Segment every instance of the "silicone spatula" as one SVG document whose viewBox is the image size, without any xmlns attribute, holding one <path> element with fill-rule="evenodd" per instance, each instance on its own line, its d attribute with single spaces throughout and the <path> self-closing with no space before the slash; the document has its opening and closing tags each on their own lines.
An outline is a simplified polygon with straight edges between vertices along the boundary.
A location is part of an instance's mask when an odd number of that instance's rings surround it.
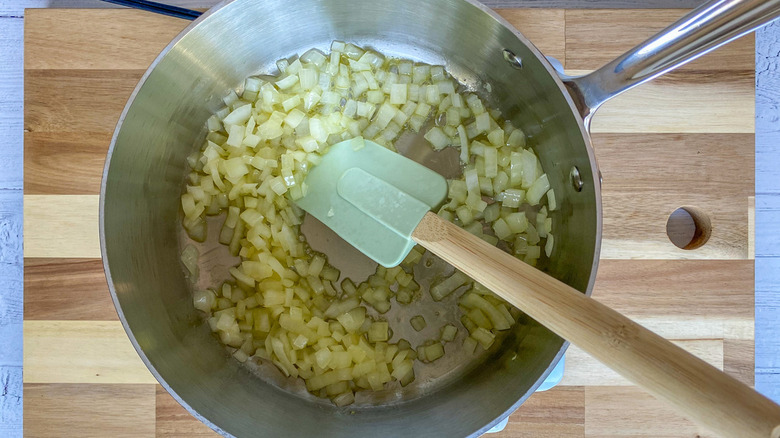
<svg viewBox="0 0 780 438">
<path fill-rule="evenodd" d="M 383 266 L 390 267 L 398 265 L 415 245 L 411 235 L 425 214 L 444 200 L 448 190 L 446 180 L 439 174 L 417 163 L 368 140 L 357 137 L 331 146 L 319 164 L 309 171 L 304 182 L 308 187 L 307 195 L 295 202 L 302 208 L 333 230 L 346 241 Z"/>
<path fill-rule="evenodd" d="M 546 327 L 568 340 L 625 377 L 679 409 L 682 414 L 725 436 L 748 438 L 780 438 L 780 407 L 747 386 L 610 308 L 508 254 L 429 211 L 443 201 L 447 191 L 447 184 L 443 177 L 415 162 L 362 138 L 355 138 L 332 146 L 319 164 L 310 171 L 305 180 L 309 191 L 297 204 L 332 229 L 348 242 L 382 265 L 390 268 L 401 262 L 416 242 L 481 283 Z"/>
</svg>

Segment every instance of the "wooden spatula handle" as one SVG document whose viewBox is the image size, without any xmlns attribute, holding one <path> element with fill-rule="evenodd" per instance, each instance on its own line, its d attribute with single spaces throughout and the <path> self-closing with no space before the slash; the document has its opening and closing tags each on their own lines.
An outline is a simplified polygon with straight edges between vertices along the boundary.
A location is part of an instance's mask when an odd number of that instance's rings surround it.
<svg viewBox="0 0 780 438">
<path fill-rule="evenodd" d="M 752 389 L 612 309 L 502 251 L 432 213 L 428 213 L 416 228 L 412 236 L 415 241 L 467 274 L 551 330 L 579 347 L 623 376 L 679 409 L 683 415 L 726 437 L 753 438 L 776 438 L 780 432 L 780 407 Z"/>
</svg>

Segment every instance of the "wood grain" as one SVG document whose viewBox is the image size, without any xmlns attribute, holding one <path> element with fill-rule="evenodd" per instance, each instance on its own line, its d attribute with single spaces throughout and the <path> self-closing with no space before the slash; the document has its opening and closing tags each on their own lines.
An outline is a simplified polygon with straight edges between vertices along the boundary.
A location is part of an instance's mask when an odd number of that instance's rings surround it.
<svg viewBox="0 0 780 438">
<path fill-rule="evenodd" d="M 22 215 L 21 213 L 22 201 L 21 193 L 15 190 L 10 191 L 0 191 L 0 265 L 7 269 L 0 278 L 9 279 L 17 279 L 17 275 L 21 275 L 22 247 Z"/>
<path fill-rule="evenodd" d="M 21 146 L 22 142 L 23 71 L 22 64 L 23 46 L 22 42 L 23 20 L 17 16 L 11 18 L 0 18 L 0 97 L 0 138 L 4 139 L 0 150 L 0 346 L 0 428 L 0 436 L 11 438 L 21 437 L 23 424 L 22 401 L 22 350 L 21 346 L 22 322 L 22 235 L 21 199 L 23 150 Z"/>
<path fill-rule="evenodd" d="M 133 10 L 72 9 L 66 15 L 55 9 L 43 9 L 27 16 L 26 38 L 29 42 L 24 67 L 28 70 L 129 70 L 146 69 L 161 51 L 189 23 L 183 20 Z M 535 9 L 500 9 L 496 11 L 525 35 L 547 55 L 554 56 L 563 62 L 565 54 L 564 13 L 562 9 Z M 116 55 L 116 41 L 121 41 L 122 47 L 121 57 Z M 136 32 L 139 27 L 150 30 L 146 32 Z M 73 27 L 80 27 L 80 32 L 72 32 Z M 86 28 L 81 25 L 85 22 L 91 23 Z"/>
<path fill-rule="evenodd" d="M 121 324 L 117 321 L 24 321 L 24 383 L 93 383 L 97 384 L 120 383 L 142 384 L 156 382 L 132 346 Z"/>
<path fill-rule="evenodd" d="M 2 387 L 2 392 L 0 392 L 0 436 L 11 438 L 12 437 L 22 436 L 23 412 L 23 384 L 22 380 L 23 370 L 21 366 L 0 366 L 0 387 Z"/>
<path fill-rule="evenodd" d="M 593 293 L 593 297 L 625 314 L 644 326 L 666 338 L 676 340 L 736 340 L 750 342 L 754 336 L 753 329 L 754 313 L 752 261 L 708 260 L 669 261 L 665 260 L 601 260 Z M 724 352 L 724 359 L 731 357 Z"/>
<path fill-rule="evenodd" d="M 780 407 L 735 379 L 614 310 L 530 266 L 429 211 L 412 232 L 414 241 L 482 284 L 502 298 L 630 381 L 662 399 L 686 416 L 724 435 L 760 438 L 771 436 L 780 422 Z"/>
<path fill-rule="evenodd" d="M 752 133 L 754 128 L 754 78 L 752 72 L 675 72 L 629 91 L 605 104 L 593 119 L 592 133 L 620 132 L 625 133 Z M 28 91 L 25 102 L 25 129 L 31 132 L 67 132 L 74 133 L 95 132 L 103 134 L 112 132 L 119 115 L 137 82 L 143 74 L 143 70 L 27 70 L 25 86 Z M 67 112 L 48 104 L 52 101 L 67 103 Z M 582 74 L 588 71 L 568 70 L 569 74 Z"/>
<path fill-rule="evenodd" d="M 560 384 L 564 386 L 584 386 L 588 387 L 605 386 L 635 386 L 631 382 L 606 366 L 573 344 L 566 352 L 566 367 L 563 379 Z M 673 343 L 719 369 L 724 371 L 724 344 L 723 340 L 703 339 L 701 340 L 674 340 Z"/>
<path fill-rule="evenodd" d="M 603 260 L 600 265 L 593 297 L 630 316 L 638 322 L 670 339 L 752 339 L 753 310 L 752 287 L 752 261 L 705 261 Z M 102 264 L 99 259 L 32 258 L 26 260 L 25 318 L 29 320 L 90 320 L 115 320 L 116 315 L 103 275 Z M 651 284 L 646 281 L 647 276 L 659 279 Z"/>
<path fill-rule="evenodd" d="M 681 9 L 647 10 L 566 10 L 566 68 L 593 71 L 655 34 L 684 15 L 689 10 Z M 716 50 L 682 67 L 683 71 L 724 70 L 732 71 L 740 70 L 753 72 L 754 68 L 755 36 L 751 33 Z"/>
<path fill-rule="evenodd" d="M 638 135 L 594 134 L 593 141 L 603 178 L 602 197 L 604 212 L 602 257 L 627 259 L 642 258 L 658 259 L 667 258 L 748 259 L 748 197 L 753 195 L 753 134 L 644 134 Z M 712 222 L 712 235 L 705 245 L 695 250 L 682 250 L 672 245 L 666 234 L 666 223 L 670 214 L 680 206 L 692 206 L 701 208 Z"/>
<path fill-rule="evenodd" d="M 26 321 L 25 326 L 25 346 L 25 382 L 71 382 L 122 383 L 115 380 L 129 379 L 133 382 L 147 383 L 151 376 L 141 362 L 118 323 L 91 321 L 71 321 L 69 325 L 63 327 L 64 321 Z M 564 384 L 570 386 L 597 385 L 627 385 L 626 381 L 577 348 L 571 348 L 568 352 Z M 720 339 L 689 339 L 674 342 L 720 368 L 724 368 L 724 341 Z M 744 344 L 734 343 L 732 353 L 734 369 L 741 369 L 751 358 L 745 355 Z M 73 351 L 77 351 L 80 357 L 73 363 Z M 66 350 L 64 346 L 58 346 L 63 341 L 72 351 Z M 53 327 L 64 332 L 52 334 Z M 88 345 L 99 341 L 100 345 Z M 750 343 L 751 339 L 739 341 Z M 684 322 L 682 317 L 676 324 Z M 90 369 L 79 369 L 83 365 Z M 100 332 L 98 336 L 91 333 Z M 643 323 L 642 318 L 637 321 Z"/>
<path fill-rule="evenodd" d="M 755 196 L 749 196 L 748 199 L 748 259 L 755 259 L 755 240 L 756 236 L 755 227 Z"/>
<path fill-rule="evenodd" d="M 635 132 L 640 133 L 652 132 L 663 133 L 754 133 L 754 73 L 750 71 L 710 71 L 701 72 L 677 71 L 666 75 L 628 91 L 604 104 L 597 112 L 592 121 L 591 133 Z M 587 72 L 572 70 L 566 72 L 575 75 Z"/>
<path fill-rule="evenodd" d="M 605 438 L 632 437 L 665 438 L 695 437 L 700 438 L 714 438 L 718 436 L 680 416 L 679 412 L 648 394 L 635 387 L 585 387 L 585 426 L 586 436 Z"/>
<path fill-rule="evenodd" d="M 753 72 L 717 72 L 713 73 L 679 72 L 667 76 L 627 92 L 604 105 L 594 119 L 592 129 L 593 133 L 610 132 L 689 132 L 694 133 L 723 132 L 752 133 L 754 124 L 753 91 Z M 25 128 L 32 132 L 112 132 L 120 113 L 143 71 L 139 70 L 55 70 L 27 70 L 26 89 L 31 90 L 26 98 L 26 113 Z M 68 102 L 68 112 L 58 111 L 46 103 L 51 99 Z M 574 75 L 585 71 L 567 71 Z M 705 81 L 705 76 L 714 76 Z"/>
<path fill-rule="evenodd" d="M 3 18 L 0 27 L 0 96 L 4 96 L 0 101 L 0 136 L 3 140 L 3 147 L 0 147 L 0 190 L 14 190 L 22 187 L 22 179 L 21 164 L 23 160 L 21 144 L 22 134 L 22 121 L 21 116 L 23 104 L 22 70 L 22 42 L 23 20 L 19 18 Z"/>
<path fill-rule="evenodd" d="M 0 191 L 0 347 L 0 381 L 11 382 L 15 380 L 12 374 L 21 370 L 14 371 L 15 367 L 22 367 L 22 345 L 21 336 L 23 312 L 22 292 L 23 288 L 22 275 L 22 216 L 19 211 L 21 206 L 19 191 Z M 0 406 L 13 405 L 16 401 L 8 399 L 10 392 L 6 391 L 0 391 Z"/>
<path fill-rule="evenodd" d="M 95 195 L 82 196 L 78 195 L 24 195 L 24 227 L 27 231 L 24 236 L 24 257 L 42 257 L 99 258 L 101 254 L 98 231 L 98 213 L 99 197 Z"/>
<path fill-rule="evenodd" d="M 553 57 L 565 64 L 566 48 L 566 34 L 565 11 L 561 9 L 497 9 L 496 12 L 504 18 L 527 38 L 546 56 Z"/>
<path fill-rule="evenodd" d="M 25 70 L 25 130 L 31 132 L 66 133 L 76 133 L 86 136 L 95 133 L 103 134 L 112 133 L 119 117 L 131 93 L 145 70 Z"/>
<path fill-rule="evenodd" d="M 725 339 L 723 346 L 723 361 L 724 371 L 741 381 L 747 385 L 753 386 L 755 382 L 754 373 L 755 342 L 751 339 L 742 339 L 738 340 L 732 339 Z"/>
<path fill-rule="evenodd" d="M 669 261 L 665 260 L 604 260 L 600 265 L 592 297 L 630 316 L 662 316 L 672 317 L 679 315 L 690 317 L 695 316 L 741 318 L 752 320 L 754 314 L 752 261 L 694 260 Z"/>
<path fill-rule="evenodd" d="M 70 384 L 31 384 L 24 384 L 25 436 L 32 437 L 61 437 L 65 436 L 92 437 L 155 437 L 155 385 L 150 384 L 136 385 Z"/>
<path fill-rule="evenodd" d="M 753 327 L 754 323 L 753 319 L 749 318 L 714 317 L 710 318 L 699 314 L 691 315 L 686 312 L 670 316 L 662 315 L 631 317 L 631 319 L 663 337 L 671 340 L 724 339 L 748 340 L 753 339 L 754 333 Z"/>
<path fill-rule="evenodd" d="M 510 416 L 506 428 L 501 432 L 485 436 L 487 437 L 504 438 L 515 438 L 532 437 L 537 438 L 584 437 L 584 387 L 557 387 L 547 391 L 534 394 L 515 412 Z M 182 437 L 214 437 L 218 435 L 190 414 L 161 386 L 157 385 L 156 410 L 156 436 L 169 438 Z"/>
<path fill-rule="evenodd" d="M 763 238 L 756 242 L 756 251 L 766 256 L 775 257 L 780 256 L 780 197 L 776 197 L 771 203 L 766 203 L 761 206 L 762 215 L 756 218 L 756 227 L 761 230 Z M 770 278 L 776 278 L 773 276 Z"/>
<path fill-rule="evenodd" d="M 69 11 L 67 15 L 55 9 L 43 9 L 27 15 L 25 36 L 27 43 L 26 50 L 29 55 L 24 58 L 24 69 L 114 70 L 146 68 L 172 39 L 190 23 L 185 20 L 134 10 L 86 9 Z M 117 52 L 117 42 L 121 42 L 121 52 Z M 74 28 L 79 28 L 78 32 L 69 31 Z M 144 31 L 138 32 L 141 27 Z"/>
<path fill-rule="evenodd" d="M 585 424 L 584 387 L 557 387 L 548 391 L 535 393 L 516 411 L 510 417 L 505 430 L 494 435 L 484 435 L 485 437 L 506 438 L 550 438 L 569 437 L 573 438 L 585 436 L 584 422 Z"/>
<path fill-rule="evenodd" d="M 43 132 L 30 132 L 25 137 L 25 150 L 24 171 L 27 176 L 24 181 L 24 194 L 99 194 L 105 158 L 111 141 L 111 134 L 107 132 L 88 135 L 81 133 Z"/>
<path fill-rule="evenodd" d="M 593 132 L 753 132 L 753 75 L 752 71 L 707 72 L 686 72 L 676 73 L 629 92 L 603 107 L 593 123 Z M 97 53 L 80 51 L 77 44 L 68 44 L 75 53 L 67 53 L 42 63 L 33 58 L 29 63 L 26 88 L 34 94 L 27 98 L 27 129 L 36 132 L 43 130 L 51 132 L 58 128 L 70 132 L 77 132 L 74 127 L 94 131 L 102 117 L 118 113 L 136 82 L 151 60 L 166 44 L 162 40 L 157 47 L 151 41 L 148 50 L 130 53 L 118 66 L 114 62 L 115 75 L 111 75 L 108 70 L 68 70 L 67 65 L 83 63 L 90 64 Z M 506 14 L 532 41 L 537 40 L 540 46 L 550 48 L 552 57 L 560 54 L 559 30 L 550 31 L 556 21 L 556 13 L 539 8 Z M 71 100 L 69 114 L 43 114 L 44 99 Z M 72 10 L 64 23 L 39 31 L 57 35 L 65 30 L 56 26 L 72 26 L 73 22 L 86 19 L 80 16 L 84 11 Z M 114 35 L 133 34 L 134 27 L 113 23 L 105 30 L 98 25 L 93 32 L 108 32 Z M 601 39 L 582 42 L 586 49 L 600 50 Z M 92 11 L 91 13 L 114 13 L 131 14 L 135 11 Z M 59 71 L 40 70 L 31 66 L 64 69 Z M 116 120 L 113 116 L 103 123 L 112 127 Z M 709 75 L 708 80 L 703 83 L 701 75 Z M 745 47 L 736 47 L 736 51 L 746 52 Z M 42 25 L 49 18 L 41 17 Z"/>
<path fill-rule="evenodd" d="M 753 194 L 753 134 L 595 134 L 593 140 L 603 177 L 604 239 L 602 250 L 602 258 L 661 258 L 740 259 L 750 258 L 747 199 Z M 714 231 L 708 243 L 694 251 L 681 250 L 672 245 L 666 234 L 666 220 L 675 209 L 686 205 L 699 206 L 711 215 Z M 74 177 L 74 186 L 84 187 L 83 191 L 97 193 L 99 188 L 97 181 L 102 170 L 102 163 L 94 159 L 90 167 L 84 167 L 83 173 Z M 38 141 L 30 143 L 32 157 L 40 156 L 47 143 Z M 97 249 L 96 236 L 91 236 L 85 241 L 72 243 L 79 246 L 89 241 L 94 241 L 92 248 Z M 82 253 L 81 257 L 99 257 L 99 251 Z M 748 177 L 727 179 L 721 175 L 744 175 Z M 35 169 L 52 169 L 42 164 Z M 27 247 L 28 256 L 35 249 Z M 74 188 L 67 192 L 83 190 Z M 656 157 L 665 157 L 660 162 Z M 657 196 L 662 191 L 666 196 Z"/>
<path fill-rule="evenodd" d="M 101 259 L 62 259 L 32 258 L 25 261 L 25 320 L 114 320 L 118 319 L 107 285 Z"/>
<path fill-rule="evenodd" d="M 178 438 L 201 437 L 218 437 L 219 435 L 199 420 L 194 417 L 182 406 L 160 385 L 156 385 L 156 397 L 155 436 L 159 438 Z"/>
<path fill-rule="evenodd" d="M 752 263 L 750 259 L 747 199 L 752 193 L 752 179 L 718 177 L 727 174 L 752 175 L 752 129 L 753 103 L 751 66 L 752 50 L 745 38 L 688 66 L 683 72 L 628 93 L 601 109 L 596 118 L 594 142 L 604 176 L 605 219 L 618 218 L 605 225 L 604 255 L 615 258 L 602 261 L 594 295 L 652 329 L 700 352 L 747 384 L 752 376 Z M 165 33 L 175 34 L 180 28 L 162 22 L 146 35 L 137 35 L 150 13 L 128 20 L 118 19 L 138 12 L 114 10 L 82 31 L 84 19 L 94 11 L 72 10 L 39 18 L 33 10 L 28 17 L 28 33 L 34 26 L 42 55 L 28 51 L 27 79 L 25 153 L 25 190 L 28 195 L 94 195 L 68 198 L 82 214 L 68 226 L 55 225 L 55 217 L 74 218 L 66 203 L 47 202 L 47 197 L 32 199 L 49 214 L 34 213 L 24 227 L 44 233 L 37 246 L 26 242 L 28 274 L 24 280 L 34 292 L 25 298 L 27 330 L 33 329 L 33 347 L 26 345 L 25 364 L 34 364 L 25 377 L 47 382 L 90 382 L 76 385 L 126 387 L 155 382 L 133 350 L 116 318 L 102 275 L 97 238 L 97 196 L 104 154 L 120 110 L 145 68 L 167 41 L 153 43 Z M 512 418 L 503 436 L 686 436 L 699 430 L 641 391 L 623 385 L 607 369 L 572 351 L 566 369 L 567 386 L 533 395 Z M 583 11 L 499 11 L 547 54 L 558 57 L 570 71 L 596 69 L 607 57 L 625 50 L 655 26 L 661 27 L 679 11 L 629 11 L 619 21 L 611 11 L 593 11 L 596 25 L 609 41 L 585 41 Z M 720 226 L 733 230 L 722 240 L 733 239 L 732 247 L 706 248 L 719 242 L 716 238 L 698 252 L 674 252 L 661 226 L 669 215 L 657 212 L 684 204 L 714 205 Z M 138 430 L 148 437 L 149 425 L 158 436 L 216 436 L 194 418 L 157 385 L 155 421 L 144 420 Z M 122 41 L 145 41 L 148 46 L 132 48 L 119 60 L 115 54 Z M 79 48 L 86 35 L 110 35 L 95 47 Z M 75 427 L 61 422 L 56 425 L 62 437 Z M 771 251 L 775 239 L 757 243 L 759 250 Z M 774 229 L 770 219 L 757 218 L 757 227 Z M 768 322 L 776 312 L 766 309 L 759 316 Z M 640 257 L 673 258 L 678 260 L 627 260 Z M 761 288 L 771 288 L 771 278 L 761 278 Z M 758 161 L 765 176 L 774 169 Z M 679 260 L 698 257 L 729 260 Z M 594 379 L 600 387 L 581 386 Z M 683 189 L 697 196 L 680 197 Z M 732 113 L 722 112 L 726 101 Z M 87 362 L 102 368 L 96 373 Z M 718 129 L 729 134 L 710 134 Z M 74 358 L 73 351 L 87 356 Z M 757 201 L 757 210 L 767 209 Z"/>
<path fill-rule="evenodd" d="M 731 339 L 748 341 L 752 339 L 753 311 L 751 261 L 658 261 L 602 260 L 593 296 L 606 304 L 630 316 L 638 322 L 665 337 L 678 340 Z M 102 263 L 97 259 L 27 259 L 25 307 L 25 318 L 29 320 L 82 319 L 116 319 L 116 314 L 103 276 Z M 586 367 L 581 370 L 582 375 L 602 376 L 595 369 Z M 659 279 L 651 283 L 646 282 L 649 276 Z M 582 384 L 575 379 L 573 384 Z"/>
<path fill-rule="evenodd" d="M 635 191 L 619 192 L 610 192 L 611 183 L 605 179 L 603 195 L 605 210 L 601 258 L 607 259 L 744 259 L 748 257 L 747 246 L 747 212 L 745 208 L 739 211 L 739 205 L 746 206 L 747 196 L 738 204 L 730 204 L 724 192 L 720 199 L 710 194 L 700 195 L 682 191 L 675 198 L 641 197 Z M 47 257 L 96 258 L 100 257 L 98 229 L 98 207 L 99 199 L 97 195 L 25 195 L 25 228 L 40 230 L 37 234 L 25 236 L 25 257 Z M 687 205 L 700 206 L 704 204 L 715 206 L 711 218 L 716 229 L 707 245 L 692 251 L 680 250 L 667 239 L 665 226 L 667 218 L 677 207 Z"/>
</svg>

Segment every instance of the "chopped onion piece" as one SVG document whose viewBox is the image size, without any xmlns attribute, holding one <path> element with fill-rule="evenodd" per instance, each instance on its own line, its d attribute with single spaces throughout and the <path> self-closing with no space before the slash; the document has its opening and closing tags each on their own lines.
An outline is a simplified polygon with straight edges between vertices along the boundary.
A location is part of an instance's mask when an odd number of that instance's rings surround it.
<svg viewBox="0 0 780 438">
<path fill-rule="evenodd" d="M 490 348 L 493 343 L 495 339 L 495 335 L 485 328 L 483 327 L 479 327 L 471 333 L 471 337 L 472 337 L 486 350 Z"/>
<path fill-rule="evenodd" d="M 414 329 L 414 330 L 419 332 L 420 331 L 424 329 L 427 325 L 426 321 L 422 315 L 416 315 L 410 319 L 410 323 Z"/>
<path fill-rule="evenodd" d="M 485 177 L 489 178 L 493 178 L 497 176 L 498 172 L 498 160 L 497 149 L 492 147 L 484 147 L 485 171 Z M 492 182 L 491 187 L 492 189 Z"/>
<path fill-rule="evenodd" d="M 252 108 L 252 104 L 247 104 L 239 107 L 234 110 L 222 120 L 222 123 L 229 125 L 239 125 L 247 122 L 251 116 Z"/>
<path fill-rule="evenodd" d="M 440 301 L 447 296 L 468 282 L 470 278 L 460 271 L 456 271 L 451 276 L 432 286 L 430 290 L 431 295 L 435 301 Z"/>
<path fill-rule="evenodd" d="M 445 342 L 450 342 L 454 340 L 457 334 L 457 327 L 451 324 L 446 324 L 448 325 L 443 326 L 441 330 L 441 340 Z"/>
<path fill-rule="evenodd" d="M 542 174 L 531 186 L 528 190 L 526 196 L 527 201 L 531 205 L 536 205 L 540 203 L 541 198 L 550 188 L 549 180 L 546 174 Z"/>
<path fill-rule="evenodd" d="M 526 215 L 522 213 L 517 212 L 508 214 L 505 218 L 505 221 L 509 228 L 511 232 L 515 234 L 522 233 L 526 231 L 528 227 L 528 220 Z"/>
<path fill-rule="evenodd" d="M 475 124 L 476 133 L 478 134 L 487 132 L 490 128 L 490 115 L 485 112 L 477 115 L 475 120 Z"/>
<path fill-rule="evenodd" d="M 288 89 L 292 87 L 296 84 L 298 83 L 299 77 L 296 75 L 289 75 L 291 76 L 287 76 L 280 80 L 276 82 L 277 87 L 279 87 L 279 89 L 284 90 Z"/>
<path fill-rule="evenodd" d="M 556 201 L 554 189 L 550 189 L 547 193 L 549 211 L 555 211 L 557 208 L 557 203 Z"/>
<path fill-rule="evenodd" d="M 198 290 L 194 292 L 193 299 L 193 304 L 195 308 L 202 311 L 207 313 L 211 311 L 214 307 L 216 303 L 216 297 L 212 290 Z"/>
<path fill-rule="evenodd" d="M 525 198 L 526 194 L 523 190 L 515 189 L 507 189 L 496 198 L 501 202 L 503 207 L 515 208 L 519 207 Z"/>
<path fill-rule="evenodd" d="M 525 189 L 529 188 L 537 178 L 537 169 L 538 161 L 535 155 L 530 150 L 524 150 L 521 152 L 522 178 L 521 186 Z"/>
<path fill-rule="evenodd" d="M 435 150 L 440 150 L 450 145 L 450 138 L 443 132 L 441 128 L 437 127 L 433 127 L 425 134 L 424 138 L 430 142 Z"/>
<path fill-rule="evenodd" d="M 189 274 L 190 279 L 193 283 L 198 281 L 197 280 L 199 273 L 198 263 L 199 253 L 196 247 L 192 244 L 188 244 L 182 252 L 181 258 L 182 262 L 187 270 Z"/>
<path fill-rule="evenodd" d="M 493 229 L 499 239 L 504 240 L 511 236 L 512 232 L 507 224 L 503 218 L 498 218 L 493 224 Z"/>
<path fill-rule="evenodd" d="M 506 143 L 508 147 L 514 148 L 521 147 L 525 147 L 526 142 L 524 133 L 519 129 L 515 129 L 509 136 Z"/>
<path fill-rule="evenodd" d="M 470 336 L 465 339 L 464 338 L 463 346 L 463 350 L 468 354 L 473 354 L 475 353 L 478 342 L 477 340 Z"/>
<path fill-rule="evenodd" d="M 460 143 L 461 151 L 460 155 L 460 159 L 461 163 L 465 164 L 469 164 L 469 143 L 467 135 L 465 129 L 462 124 L 457 127 Z"/>
<path fill-rule="evenodd" d="M 390 103 L 397 105 L 404 105 L 407 101 L 407 94 L 408 88 L 407 84 L 394 84 L 391 86 L 390 99 Z"/>
<path fill-rule="evenodd" d="M 469 308 L 474 308 L 478 309 L 487 316 L 490 320 L 492 327 L 498 330 L 504 330 L 509 329 L 511 325 L 514 321 L 508 321 L 500 311 L 483 297 L 475 293 L 471 292 L 464 295 L 460 300 L 460 304 Z"/>
<path fill-rule="evenodd" d="M 425 358 L 427 362 L 432 362 L 440 358 L 444 355 L 444 347 L 441 343 L 437 342 L 437 343 L 432 344 L 425 347 Z"/>
<path fill-rule="evenodd" d="M 554 241 L 554 237 L 552 234 L 548 234 L 545 245 L 545 253 L 547 257 L 550 257 L 552 253 L 553 249 Z"/>
<path fill-rule="evenodd" d="M 368 334 L 369 342 L 373 342 L 388 341 L 388 323 L 383 321 L 379 321 L 371 324 Z"/>
</svg>

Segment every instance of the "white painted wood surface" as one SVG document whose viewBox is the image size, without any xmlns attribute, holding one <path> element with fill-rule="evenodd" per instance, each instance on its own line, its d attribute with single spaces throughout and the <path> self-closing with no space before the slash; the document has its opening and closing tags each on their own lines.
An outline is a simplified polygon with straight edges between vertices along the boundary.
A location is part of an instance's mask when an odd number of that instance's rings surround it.
<svg viewBox="0 0 780 438">
<path fill-rule="evenodd" d="M 780 22 L 776 21 L 758 32 L 756 40 L 756 174 L 756 183 L 755 306 L 755 384 L 757 389 L 780 403 Z"/>
<path fill-rule="evenodd" d="M 23 307 L 22 292 L 22 168 L 23 139 L 22 124 L 22 49 L 23 19 L 17 16 L 3 17 L 0 13 L 0 140 L 0 237 L 0 437 L 14 437 L 22 435 L 22 311 Z"/>
<path fill-rule="evenodd" d="M 22 304 L 22 171 L 23 167 L 22 64 L 23 14 L 25 8 L 54 7 L 111 7 L 97 0 L 0 0 L 0 140 L 0 271 L 0 437 L 22 436 L 22 342 L 21 338 Z M 757 37 L 756 76 L 756 316 L 755 326 L 756 346 L 756 387 L 780 403 L 780 22 L 759 31 Z M 487 4 L 494 7 L 522 5 L 544 7 L 691 7 L 702 0 L 548 0 L 486 0 Z M 215 4 L 216 0 L 169 0 L 168 3 L 195 8 L 203 8 Z"/>
</svg>

